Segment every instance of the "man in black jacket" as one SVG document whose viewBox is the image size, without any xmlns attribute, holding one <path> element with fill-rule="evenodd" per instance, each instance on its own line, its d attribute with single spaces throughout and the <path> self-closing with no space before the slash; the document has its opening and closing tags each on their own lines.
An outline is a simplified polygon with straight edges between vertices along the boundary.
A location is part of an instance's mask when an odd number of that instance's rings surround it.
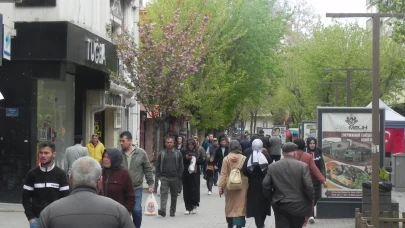
<svg viewBox="0 0 405 228">
<path fill-rule="evenodd" d="M 217 186 L 218 177 L 221 170 L 224 157 L 226 157 L 228 154 L 229 153 L 228 148 L 228 143 L 226 138 L 221 138 L 220 145 L 217 149 L 215 153 L 215 156 L 214 161 L 217 165 L 218 169 L 214 172 L 214 186 Z"/>
<path fill-rule="evenodd" d="M 51 142 L 43 142 L 39 144 L 39 156 L 41 164 L 28 172 L 25 183 L 23 187 L 22 201 L 26 216 L 29 222 L 31 228 L 36 228 L 41 211 L 50 204 L 55 201 L 69 195 L 69 187 L 66 175 L 64 171 L 55 165 L 54 159 L 56 155 L 55 148 L 55 144 Z"/>
</svg>

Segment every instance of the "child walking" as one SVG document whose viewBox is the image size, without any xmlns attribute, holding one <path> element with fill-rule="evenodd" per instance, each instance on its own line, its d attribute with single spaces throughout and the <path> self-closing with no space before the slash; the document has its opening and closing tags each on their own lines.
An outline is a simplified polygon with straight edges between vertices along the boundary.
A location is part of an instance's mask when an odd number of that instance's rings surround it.
<svg viewBox="0 0 405 228">
<path fill-rule="evenodd" d="M 214 178 L 214 171 L 218 169 L 218 168 L 214 161 L 214 157 L 215 156 L 211 155 L 209 161 L 207 162 L 206 171 L 206 176 L 208 192 L 208 195 L 211 195 L 212 193 L 212 189 Z"/>
</svg>

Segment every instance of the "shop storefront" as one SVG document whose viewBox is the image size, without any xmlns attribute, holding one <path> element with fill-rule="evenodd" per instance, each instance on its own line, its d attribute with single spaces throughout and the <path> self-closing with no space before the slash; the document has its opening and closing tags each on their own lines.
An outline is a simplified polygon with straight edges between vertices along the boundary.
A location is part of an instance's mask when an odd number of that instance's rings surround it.
<svg viewBox="0 0 405 228">
<path fill-rule="evenodd" d="M 57 154 L 56 162 L 59 167 L 64 168 L 64 155 L 66 148 L 72 145 L 74 136 L 78 134 L 86 136 L 87 128 L 92 120 L 88 119 L 87 100 L 87 94 L 88 90 L 104 92 L 109 90 L 109 73 L 117 71 L 117 57 L 114 44 L 86 30 L 68 22 L 15 22 L 15 26 L 18 36 L 13 38 L 11 48 L 12 56 L 11 61 L 3 61 L 3 65 L 0 69 L 0 90 L 6 99 L 0 103 L 0 202 L 20 202 L 22 186 L 28 170 L 37 165 L 37 146 L 39 142 L 49 140 L 55 142 Z M 100 125 L 100 129 L 106 126 Z"/>
</svg>

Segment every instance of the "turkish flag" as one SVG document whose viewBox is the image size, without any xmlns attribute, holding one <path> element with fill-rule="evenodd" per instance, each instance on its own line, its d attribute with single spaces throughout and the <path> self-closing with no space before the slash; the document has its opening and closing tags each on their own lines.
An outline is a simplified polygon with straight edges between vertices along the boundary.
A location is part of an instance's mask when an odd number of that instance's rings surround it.
<svg viewBox="0 0 405 228">
<path fill-rule="evenodd" d="M 385 131 L 385 152 L 391 152 L 391 154 L 402 153 L 404 153 L 404 129 L 399 129 L 387 128 Z"/>
</svg>

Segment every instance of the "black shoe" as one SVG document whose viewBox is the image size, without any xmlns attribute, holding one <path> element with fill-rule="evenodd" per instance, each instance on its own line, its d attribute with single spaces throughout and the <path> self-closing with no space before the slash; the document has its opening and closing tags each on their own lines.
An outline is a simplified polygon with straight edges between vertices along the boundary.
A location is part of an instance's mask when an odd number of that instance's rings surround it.
<svg viewBox="0 0 405 228">
<path fill-rule="evenodd" d="M 214 186 L 218 186 L 217 183 L 214 183 Z"/>
<path fill-rule="evenodd" d="M 170 213 L 170 217 L 175 217 L 175 213 Z"/>
<path fill-rule="evenodd" d="M 158 210 L 158 215 L 163 216 L 161 217 L 166 217 L 166 212 L 162 210 Z"/>
</svg>

